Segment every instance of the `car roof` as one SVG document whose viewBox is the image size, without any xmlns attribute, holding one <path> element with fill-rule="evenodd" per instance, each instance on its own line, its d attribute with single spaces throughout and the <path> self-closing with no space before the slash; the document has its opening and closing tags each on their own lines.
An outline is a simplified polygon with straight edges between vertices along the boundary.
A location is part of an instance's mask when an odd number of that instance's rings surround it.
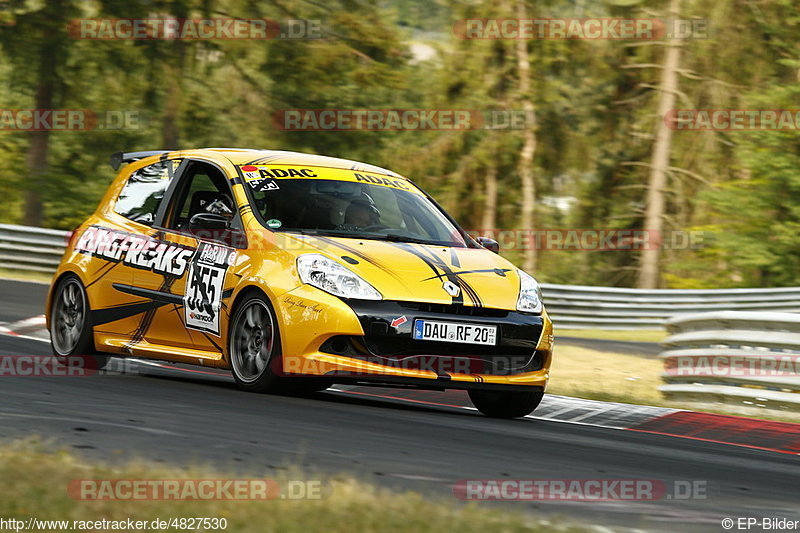
<svg viewBox="0 0 800 533">
<path fill-rule="evenodd" d="M 320 155 L 289 151 L 231 148 L 202 148 L 204 149 L 180 150 L 181 155 L 189 157 L 193 155 L 218 156 L 223 156 L 235 165 L 298 165 L 343 169 L 381 174 L 398 178 L 403 178 L 403 176 L 384 168 L 362 162 Z"/>
</svg>

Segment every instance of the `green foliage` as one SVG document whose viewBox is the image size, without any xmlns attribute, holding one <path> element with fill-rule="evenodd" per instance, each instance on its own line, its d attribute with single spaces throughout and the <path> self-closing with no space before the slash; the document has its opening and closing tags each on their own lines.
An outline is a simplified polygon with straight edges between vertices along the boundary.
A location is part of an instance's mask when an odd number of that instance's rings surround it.
<svg viewBox="0 0 800 533">
<path fill-rule="evenodd" d="M 521 200 L 517 168 L 522 141 L 520 130 L 479 128 L 459 131 L 392 131 L 284 132 L 272 121 L 276 111 L 297 109 L 466 109 L 484 112 L 521 109 L 515 40 L 457 39 L 452 25 L 461 18 L 515 18 L 515 1 L 489 3 L 460 0 L 379 2 L 354 0 L 263 2 L 248 0 L 101 0 L 93 2 L 45 0 L 8 0 L 0 20 L 0 109 L 33 109 L 43 87 L 50 89 L 53 107 L 128 112 L 138 121 L 118 130 L 51 133 L 45 170 L 32 174 L 29 153 L 32 136 L 27 132 L 0 131 L 0 222 L 23 222 L 26 189 L 41 197 L 43 225 L 70 229 L 92 210 L 114 176 L 106 160 L 113 151 L 214 146 L 269 148 L 314 152 L 372 162 L 406 174 L 434 195 L 467 228 L 481 229 L 488 171 L 498 172 L 497 229 L 515 229 L 519 223 Z M 536 224 L 539 229 L 640 229 L 653 136 L 659 117 L 655 116 L 663 48 L 659 42 L 600 40 L 533 40 L 527 43 L 531 66 L 532 101 L 536 110 Z M 703 231 L 704 243 L 695 249 L 664 250 L 661 273 L 666 286 L 688 287 L 797 285 L 800 262 L 800 158 L 796 131 L 674 132 L 667 200 L 667 231 Z M 681 17 L 708 19 L 709 39 L 689 39 L 681 46 L 680 108 L 797 108 L 800 8 L 791 0 L 772 0 L 743 4 L 730 0 L 683 0 Z M 68 36 L 64 20 L 82 17 L 225 17 L 321 20 L 322 38 L 300 40 L 126 41 L 78 40 Z M 536 275 L 543 281 L 608 285 L 632 285 L 639 262 L 636 251 L 542 251 Z M 530 18 L 646 18 L 665 13 L 667 0 L 586 2 L 551 0 L 527 5 Z M 543 198 L 575 197 L 572 209 L 556 209 Z M 519 251 L 506 251 L 512 261 L 521 259 Z"/>
</svg>

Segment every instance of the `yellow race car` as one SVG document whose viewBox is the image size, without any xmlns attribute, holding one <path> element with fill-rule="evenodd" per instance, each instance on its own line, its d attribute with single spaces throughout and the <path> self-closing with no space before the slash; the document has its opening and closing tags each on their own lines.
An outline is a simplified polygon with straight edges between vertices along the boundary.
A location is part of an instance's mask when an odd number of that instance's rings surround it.
<svg viewBox="0 0 800 533">
<path fill-rule="evenodd" d="M 541 401 L 549 376 L 553 338 L 551 321 L 543 308 L 538 282 L 497 254 L 497 243 L 486 239 L 473 240 L 434 200 L 409 180 L 387 169 L 348 160 L 293 152 L 235 149 L 114 153 L 111 163 L 119 172 L 94 214 L 73 232 L 48 294 L 47 318 L 54 354 L 60 359 L 92 353 L 103 365 L 109 354 L 166 360 L 229 369 L 241 389 L 259 392 L 301 392 L 322 390 L 336 383 L 467 390 L 476 408 L 490 417 L 520 417 L 532 412 Z"/>
</svg>

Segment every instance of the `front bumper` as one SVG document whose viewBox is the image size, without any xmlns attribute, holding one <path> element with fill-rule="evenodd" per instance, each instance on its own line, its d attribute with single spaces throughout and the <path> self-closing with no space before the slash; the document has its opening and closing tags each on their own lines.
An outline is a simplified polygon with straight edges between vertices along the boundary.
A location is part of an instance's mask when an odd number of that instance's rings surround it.
<svg viewBox="0 0 800 533">
<path fill-rule="evenodd" d="M 536 349 L 543 332 L 544 319 L 540 316 L 502 310 L 463 306 L 389 301 L 369 302 L 348 302 L 360 321 L 364 335 L 356 336 L 339 335 L 331 338 L 320 347 L 321 352 L 348 357 L 404 369 L 429 369 L 442 378 L 454 374 L 485 375 L 510 375 L 541 370 L 548 354 Z M 453 342 L 424 341 L 411 338 L 414 322 L 419 319 L 498 326 L 498 343 L 492 346 Z"/>
<path fill-rule="evenodd" d="M 471 389 L 493 389 L 499 386 L 504 390 L 534 387 L 544 389 L 548 379 L 552 353 L 552 324 L 546 312 L 538 315 L 489 308 L 394 301 L 339 301 L 338 316 L 344 315 L 344 306 L 356 318 L 358 327 L 351 326 L 337 334 L 334 330 L 322 337 L 303 355 L 283 355 L 283 373 L 292 376 L 322 376 L 339 383 L 365 382 L 393 384 L 438 389 L 454 388 Z M 415 319 L 494 325 L 498 327 L 498 343 L 494 346 L 416 340 L 411 337 Z"/>
</svg>

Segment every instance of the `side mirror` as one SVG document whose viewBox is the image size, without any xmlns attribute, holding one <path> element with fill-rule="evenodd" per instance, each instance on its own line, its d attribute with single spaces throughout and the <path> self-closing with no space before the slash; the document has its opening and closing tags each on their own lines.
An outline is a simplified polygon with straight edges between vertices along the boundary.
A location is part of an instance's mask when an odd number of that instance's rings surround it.
<svg viewBox="0 0 800 533">
<path fill-rule="evenodd" d="M 197 213 L 190 218 L 189 225 L 189 229 L 193 231 L 197 230 L 218 231 L 223 231 L 228 229 L 229 223 L 227 218 L 221 215 L 212 213 Z"/>
<path fill-rule="evenodd" d="M 499 253 L 499 243 L 491 238 L 481 236 L 477 236 L 476 240 L 480 245 L 489 250 L 495 253 Z"/>
</svg>

